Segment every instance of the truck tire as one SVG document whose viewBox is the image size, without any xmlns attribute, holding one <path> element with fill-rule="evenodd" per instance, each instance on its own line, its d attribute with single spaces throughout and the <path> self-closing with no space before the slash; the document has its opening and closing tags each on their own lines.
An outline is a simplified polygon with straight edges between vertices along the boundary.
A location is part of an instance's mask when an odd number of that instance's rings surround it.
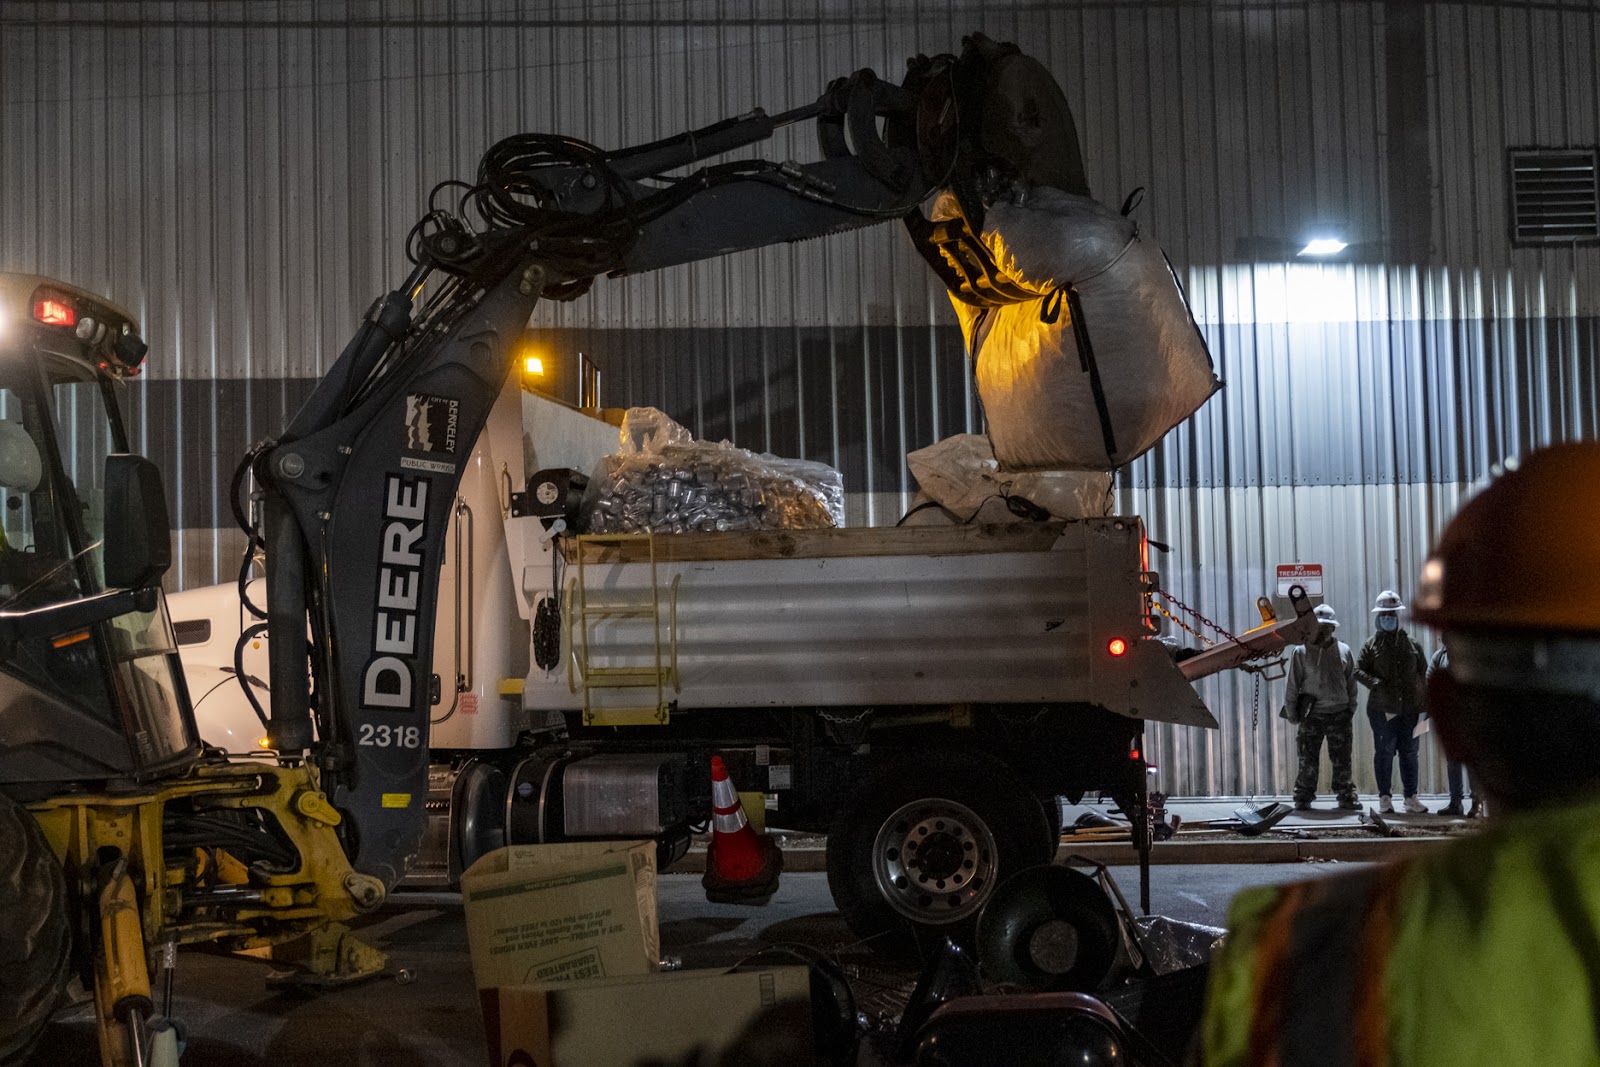
<svg viewBox="0 0 1600 1067">
<path fill-rule="evenodd" d="M 1040 796 L 1039 801 L 1044 811 L 1047 834 L 1046 839 L 1052 860 L 1061 844 L 1061 835 L 1063 827 L 1061 805 L 1061 798 L 1057 796 Z"/>
<path fill-rule="evenodd" d="M 8 797 L 0 796 L 0 856 L 8 858 L 0 868 L 0 1065 L 7 1066 L 25 1061 L 42 1033 L 61 996 L 69 976 L 70 934 L 65 876 L 33 816 Z"/>
<path fill-rule="evenodd" d="M 1016 871 L 1050 861 L 1049 828 L 1043 806 L 1004 763 L 988 755 L 939 751 L 901 758 L 878 766 L 866 776 L 834 818 L 827 844 L 828 883 L 836 904 L 853 933 L 880 949 L 895 955 L 914 955 L 923 939 L 948 936 L 960 943 L 971 943 L 979 913 L 997 884 Z"/>
</svg>

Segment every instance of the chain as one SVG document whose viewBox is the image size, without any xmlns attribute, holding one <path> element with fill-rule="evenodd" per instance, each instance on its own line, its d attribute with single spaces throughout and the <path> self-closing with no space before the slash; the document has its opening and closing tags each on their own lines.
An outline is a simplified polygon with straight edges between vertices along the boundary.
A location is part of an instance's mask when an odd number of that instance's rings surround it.
<svg viewBox="0 0 1600 1067">
<path fill-rule="evenodd" d="M 1202 632 L 1186 623 L 1163 606 L 1158 598 L 1164 598 L 1206 627 L 1215 632 L 1228 642 L 1238 644 L 1247 649 L 1255 650 L 1235 635 L 1171 593 L 1160 588 L 1151 590 L 1151 604 L 1155 611 L 1174 622 L 1178 626 L 1208 646 L 1217 643 Z M 1239 669 L 1255 674 L 1258 688 L 1260 680 L 1260 674 L 1284 663 L 1283 657 L 1278 657 L 1264 662 L 1240 664 Z M 1253 709 L 1252 726 L 1254 730 L 1259 709 Z M 1257 658 L 1265 657 L 1268 652 L 1259 652 Z"/>
<path fill-rule="evenodd" d="M 1151 599 L 1152 608 L 1159 614 L 1170 620 L 1181 629 L 1192 635 L 1204 644 L 1208 646 L 1214 643 L 1206 635 L 1190 626 L 1163 606 L 1159 600 Z"/>
<path fill-rule="evenodd" d="M 1215 643 L 1200 631 L 1189 625 L 1161 605 L 1158 598 L 1163 598 L 1172 602 L 1176 607 L 1226 639 L 1248 649 L 1251 647 L 1230 632 L 1172 594 L 1161 589 L 1153 589 L 1151 603 L 1154 609 L 1208 646 Z M 1253 677 L 1251 705 L 1251 729 L 1254 734 L 1259 726 L 1262 677 L 1275 668 L 1281 667 L 1285 662 L 1282 656 L 1269 659 L 1264 658 L 1270 653 L 1260 652 L 1256 658 L 1259 662 L 1239 664 L 1238 669 L 1251 673 Z M 1282 671 L 1269 677 L 1275 678 L 1282 677 Z"/>
<path fill-rule="evenodd" d="M 833 714 L 821 708 L 816 709 L 818 716 L 831 723 L 842 725 L 852 725 L 860 723 L 873 713 L 874 708 L 869 707 L 864 709 L 854 716 L 846 716 Z"/>
<path fill-rule="evenodd" d="M 1154 588 L 1151 595 L 1167 599 L 1178 608 L 1230 642 L 1241 643 L 1235 635 L 1174 595 L 1167 591 Z M 1161 613 L 1176 622 L 1184 629 L 1209 644 L 1213 642 L 1198 631 L 1188 626 L 1153 600 L 1152 602 Z"/>
</svg>

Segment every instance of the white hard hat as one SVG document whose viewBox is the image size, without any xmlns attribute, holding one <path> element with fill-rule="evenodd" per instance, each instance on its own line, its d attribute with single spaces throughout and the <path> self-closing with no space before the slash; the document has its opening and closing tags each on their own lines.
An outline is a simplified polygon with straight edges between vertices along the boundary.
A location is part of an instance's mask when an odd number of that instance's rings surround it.
<svg viewBox="0 0 1600 1067">
<path fill-rule="evenodd" d="M 1337 619 L 1335 610 L 1330 606 L 1326 604 L 1316 606 L 1314 610 L 1314 614 L 1320 624 L 1328 625 L 1332 627 L 1337 628 L 1339 624 Z"/>
<path fill-rule="evenodd" d="M 1393 613 L 1406 610 L 1405 606 L 1396 592 L 1392 590 L 1384 590 L 1377 597 L 1371 613 L 1375 614 L 1386 613 Z"/>
<path fill-rule="evenodd" d="M 0 420 L 0 486 L 30 493 L 38 487 L 42 473 L 42 464 L 38 448 L 28 433 L 19 423 L 9 420 Z"/>
</svg>

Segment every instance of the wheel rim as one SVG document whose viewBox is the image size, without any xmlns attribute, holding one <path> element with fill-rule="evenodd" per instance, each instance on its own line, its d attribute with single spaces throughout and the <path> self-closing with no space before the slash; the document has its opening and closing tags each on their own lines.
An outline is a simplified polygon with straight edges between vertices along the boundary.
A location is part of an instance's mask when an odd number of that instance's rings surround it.
<svg viewBox="0 0 1600 1067">
<path fill-rule="evenodd" d="M 872 856 L 874 880 L 884 899 L 900 914 L 920 924 L 939 925 L 958 922 L 976 914 L 993 891 L 998 858 L 994 837 L 984 820 L 963 804 L 940 798 L 924 798 L 902 806 L 885 820 L 875 837 Z"/>
</svg>

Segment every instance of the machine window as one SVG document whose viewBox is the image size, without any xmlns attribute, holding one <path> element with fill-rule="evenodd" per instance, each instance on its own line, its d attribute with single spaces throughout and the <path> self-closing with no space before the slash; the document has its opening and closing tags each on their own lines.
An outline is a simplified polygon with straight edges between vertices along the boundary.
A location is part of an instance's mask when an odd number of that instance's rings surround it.
<svg viewBox="0 0 1600 1067">
<path fill-rule="evenodd" d="M 66 527 L 65 494 L 52 475 L 44 434 L 44 423 L 36 404 L 30 403 L 25 393 L 0 385 L 0 610 L 18 610 L 82 596 L 78 570 L 73 564 L 72 542 Z"/>
</svg>

